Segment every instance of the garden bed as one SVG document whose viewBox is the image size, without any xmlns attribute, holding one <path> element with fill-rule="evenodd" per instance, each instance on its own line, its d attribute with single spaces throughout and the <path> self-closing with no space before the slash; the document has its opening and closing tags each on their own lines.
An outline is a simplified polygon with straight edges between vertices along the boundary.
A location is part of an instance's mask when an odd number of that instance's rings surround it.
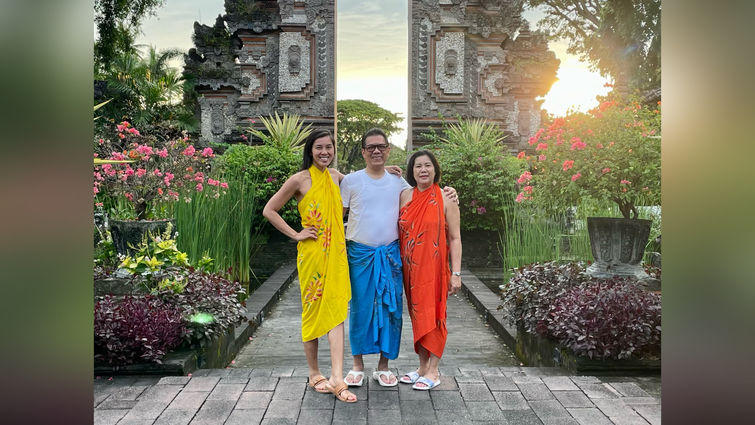
<svg viewBox="0 0 755 425">
<path fill-rule="evenodd" d="M 635 359 L 615 360 L 609 359 L 599 360 L 575 355 L 572 351 L 550 339 L 534 334 L 529 333 L 519 327 L 516 334 L 514 352 L 528 367 L 560 367 L 566 370 L 571 374 L 632 376 L 639 375 L 648 375 L 659 374 L 661 370 L 661 359 Z"/>
<path fill-rule="evenodd" d="M 492 289 L 468 270 L 464 270 L 462 278 L 462 291 L 482 316 L 483 320 L 490 325 L 491 329 L 498 334 L 507 345 L 527 367 L 560 367 L 572 374 L 601 375 L 620 375 L 624 376 L 639 375 L 655 375 L 660 373 L 661 359 L 598 360 L 576 355 L 568 349 L 547 338 L 526 332 L 521 327 L 513 326 L 509 323 L 509 312 L 506 308 L 501 306 L 501 299 L 498 293 L 494 293 Z"/>
<path fill-rule="evenodd" d="M 129 375 L 133 374 L 174 375 L 185 375 L 197 369 L 208 368 L 222 368 L 228 365 L 263 321 L 265 316 L 276 302 L 283 290 L 295 277 L 296 268 L 294 263 L 286 263 L 277 270 L 258 288 L 249 297 L 246 302 L 246 319 L 240 325 L 229 329 L 204 347 L 192 349 L 183 345 L 167 353 L 162 359 L 162 363 L 153 362 L 137 363 L 115 367 L 102 363 L 94 363 L 94 375 Z M 109 284 L 105 281 L 100 286 Z"/>
</svg>

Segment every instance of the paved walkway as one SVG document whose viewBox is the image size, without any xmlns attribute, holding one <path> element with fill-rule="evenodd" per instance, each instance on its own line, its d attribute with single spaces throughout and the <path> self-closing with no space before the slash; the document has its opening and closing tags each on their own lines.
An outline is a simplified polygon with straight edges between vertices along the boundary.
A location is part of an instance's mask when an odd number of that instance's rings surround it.
<svg viewBox="0 0 755 425">
<path fill-rule="evenodd" d="M 332 395 L 316 393 L 306 386 L 308 372 L 300 342 L 298 284 L 295 280 L 231 366 L 225 369 L 202 369 L 187 377 L 103 377 L 94 381 L 94 419 L 97 424 L 399 424 L 661 424 L 660 377 L 612 377 L 566 376 L 560 368 L 523 368 L 507 347 L 485 326 L 477 313 L 462 295 L 449 299 L 449 340 L 441 365 L 442 385 L 429 392 L 414 391 L 407 384 L 385 389 L 369 379 L 364 387 L 352 389 L 360 400 L 355 404 L 338 403 Z M 390 364 L 395 373 L 404 372 L 417 365 L 411 343 L 410 323 L 406 320 L 403 330 L 401 356 Z M 320 348 L 321 369 L 327 376 L 329 361 L 327 339 L 323 337 Z M 367 370 L 375 367 L 377 356 L 365 356 Z M 347 344 L 346 367 L 350 365 L 349 348 Z"/>
</svg>

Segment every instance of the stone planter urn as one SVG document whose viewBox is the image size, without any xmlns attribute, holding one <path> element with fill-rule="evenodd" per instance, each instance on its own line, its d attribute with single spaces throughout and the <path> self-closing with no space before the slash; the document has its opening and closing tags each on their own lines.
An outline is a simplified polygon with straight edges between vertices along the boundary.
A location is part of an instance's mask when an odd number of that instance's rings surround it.
<svg viewBox="0 0 755 425">
<path fill-rule="evenodd" d="M 603 278 L 615 276 L 623 276 L 634 277 L 638 279 L 644 279 L 648 278 L 641 264 L 645 248 L 650 234 L 651 220 L 604 217 L 587 217 L 587 224 L 592 253 L 595 262 L 587 268 L 587 273 L 594 277 Z"/>
<path fill-rule="evenodd" d="M 141 243 L 144 237 L 148 232 L 154 235 L 166 232 L 169 222 L 172 226 L 171 236 L 175 235 L 175 219 L 130 221 L 122 220 L 114 220 L 109 220 L 111 234 L 115 250 L 119 254 L 129 255 L 135 251 L 129 245 L 136 247 Z"/>
</svg>

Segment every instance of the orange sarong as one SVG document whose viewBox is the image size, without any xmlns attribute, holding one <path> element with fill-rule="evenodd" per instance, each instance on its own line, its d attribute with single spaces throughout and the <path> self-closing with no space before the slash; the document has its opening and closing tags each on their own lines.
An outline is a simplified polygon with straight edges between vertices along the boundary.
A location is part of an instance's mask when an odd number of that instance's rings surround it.
<svg viewBox="0 0 755 425">
<path fill-rule="evenodd" d="M 450 275 L 444 208 L 442 192 L 437 183 L 424 191 L 414 188 L 411 201 L 399 212 L 399 234 L 403 268 L 404 291 L 412 324 L 415 351 L 419 353 L 420 346 L 440 358 L 443 352 L 447 338 L 446 319 L 446 308 Z"/>
</svg>

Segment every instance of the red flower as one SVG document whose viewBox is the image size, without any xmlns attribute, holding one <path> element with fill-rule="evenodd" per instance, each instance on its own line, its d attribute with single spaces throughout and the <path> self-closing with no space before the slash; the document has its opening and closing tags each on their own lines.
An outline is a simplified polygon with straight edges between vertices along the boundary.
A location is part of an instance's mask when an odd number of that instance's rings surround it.
<svg viewBox="0 0 755 425">
<path fill-rule="evenodd" d="M 521 159 L 525 157 L 525 153 L 526 152 L 522 151 L 517 155 L 517 159 Z"/>
<path fill-rule="evenodd" d="M 562 170 L 565 171 L 566 171 L 572 168 L 574 163 L 574 161 L 572 160 L 565 160 L 562 165 Z"/>
<path fill-rule="evenodd" d="M 580 178 L 582 176 L 581 173 L 577 173 L 575 174 L 571 177 L 571 181 L 573 181 L 573 182 Z"/>
</svg>

